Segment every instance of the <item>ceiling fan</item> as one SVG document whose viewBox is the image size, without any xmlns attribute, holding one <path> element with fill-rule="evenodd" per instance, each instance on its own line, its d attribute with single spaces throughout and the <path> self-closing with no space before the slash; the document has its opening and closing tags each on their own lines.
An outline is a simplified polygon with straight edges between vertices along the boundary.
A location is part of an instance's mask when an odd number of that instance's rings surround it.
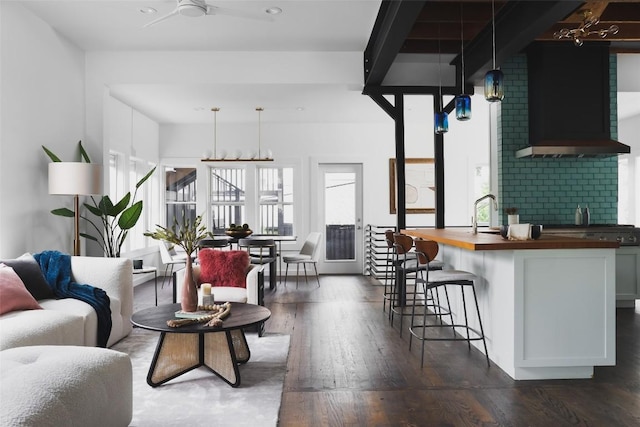
<svg viewBox="0 0 640 427">
<path fill-rule="evenodd" d="M 223 15 L 267 21 L 273 21 L 272 17 L 265 15 L 257 14 L 249 12 L 219 7 L 208 4 L 203 0 L 176 0 L 177 2 L 176 8 L 168 14 L 150 22 L 144 25 L 145 28 L 154 25 L 177 15 L 180 15 L 188 17 L 200 17 L 206 15 Z"/>
</svg>

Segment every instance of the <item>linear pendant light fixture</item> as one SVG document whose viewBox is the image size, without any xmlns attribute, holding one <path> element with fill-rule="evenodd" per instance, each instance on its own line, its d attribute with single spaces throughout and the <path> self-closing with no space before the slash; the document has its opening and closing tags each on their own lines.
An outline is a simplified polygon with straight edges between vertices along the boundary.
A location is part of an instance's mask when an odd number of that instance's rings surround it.
<svg viewBox="0 0 640 427">
<path fill-rule="evenodd" d="M 486 73 L 484 81 L 484 95 L 486 100 L 490 102 L 498 102 L 503 100 L 504 96 L 504 75 L 501 70 L 496 69 L 495 24 L 495 7 L 494 0 L 492 0 L 492 47 L 493 69 Z"/>
<path fill-rule="evenodd" d="M 268 161 L 274 161 L 269 150 L 268 149 L 266 155 L 263 159 L 261 149 L 261 113 L 265 109 L 261 107 L 255 108 L 258 113 L 258 148 L 257 155 L 250 155 L 245 158 L 241 157 L 241 152 L 238 150 L 236 155 L 228 157 L 223 150 L 218 158 L 217 135 L 217 114 L 221 109 L 217 107 L 213 107 L 211 110 L 214 115 L 214 133 L 213 138 L 214 142 L 213 147 L 213 154 L 208 150 L 204 154 L 204 158 L 200 161 L 207 162 L 245 162 Z"/>
<path fill-rule="evenodd" d="M 456 119 L 460 121 L 468 121 L 471 117 L 471 99 L 469 95 L 465 94 L 465 90 L 466 84 L 465 85 L 464 51 L 464 35 L 463 12 L 463 4 L 460 2 L 461 31 L 461 91 L 463 92 L 455 97 Z"/>
<path fill-rule="evenodd" d="M 443 134 L 448 132 L 448 117 L 447 113 L 443 111 L 442 93 L 441 70 L 441 63 L 440 40 L 440 27 L 438 23 L 438 65 L 439 87 L 439 96 L 437 104 L 438 106 L 438 111 L 435 112 L 434 117 L 434 130 L 435 134 Z"/>
</svg>

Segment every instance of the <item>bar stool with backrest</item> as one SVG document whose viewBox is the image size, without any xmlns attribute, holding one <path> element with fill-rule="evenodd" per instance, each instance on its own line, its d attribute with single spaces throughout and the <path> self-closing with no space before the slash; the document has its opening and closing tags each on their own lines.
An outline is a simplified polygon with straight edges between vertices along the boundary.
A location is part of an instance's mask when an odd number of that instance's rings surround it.
<svg viewBox="0 0 640 427">
<path fill-rule="evenodd" d="M 392 285 L 390 307 L 390 321 L 392 326 L 396 315 L 400 316 L 400 334 L 402 337 L 403 329 L 403 318 L 412 314 L 407 311 L 410 305 L 407 305 L 407 296 L 413 293 L 407 289 L 408 280 L 408 276 L 416 273 L 418 265 L 417 260 L 417 254 L 412 251 L 413 245 L 413 241 L 412 237 L 399 233 L 394 233 L 393 236 L 395 279 Z"/>
<path fill-rule="evenodd" d="M 427 268 L 418 268 L 415 279 L 416 293 L 420 287 L 426 301 L 428 291 L 440 288 L 444 291 L 447 304 L 445 311 L 440 314 L 448 315 L 452 318 L 450 324 L 442 323 L 442 316 L 439 323 L 427 324 L 428 313 L 425 309 L 422 314 L 422 323 L 417 323 L 412 315 L 410 329 L 410 350 L 413 337 L 422 341 L 421 360 L 421 368 L 424 363 L 424 351 L 425 341 L 466 341 L 470 351 L 471 347 L 471 341 L 483 341 L 487 364 L 490 368 L 488 352 L 475 289 L 475 281 L 478 277 L 469 272 L 456 270 L 431 270 Z M 462 302 L 463 302 L 464 325 L 455 323 L 451 312 L 447 290 L 447 286 L 460 286 Z M 418 256 L 418 260 L 421 265 L 428 264 L 432 254 L 437 253 L 437 249 L 434 249 L 434 244 L 437 248 L 437 243 L 429 240 L 415 240 L 415 249 Z M 466 303 L 465 292 L 467 288 L 471 288 L 479 324 L 479 330 L 469 326 Z M 440 328 L 451 329 L 451 336 L 427 336 L 427 330 L 431 328 Z M 464 329 L 466 337 L 457 334 L 458 328 Z"/>
<path fill-rule="evenodd" d="M 414 322 L 416 315 L 416 308 L 422 306 L 423 316 L 435 316 L 442 324 L 442 316 L 450 316 L 452 324 L 453 322 L 453 317 L 448 307 L 450 307 L 446 286 L 444 289 L 447 306 L 441 305 L 439 292 L 434 292 L 435 288 L 419 290 L 417 286 L 423 283 L 418 282 L 413 296 L 410 328 L 414 326 Z M 414 240 L 414 249 L 416 253 L 417 261 L 417 270 L 442 270 L 444 266 L 443 262 L 436 260 L 439 249 L 437 242 L 433 241 L 427 241 L 418 238 Z"/>
<path fill-rule="evenodd" d="M 426 269 L 428 268 L 433 270 L 442 269 L 444 265 L 441 261 L 434 261 L 429 264 L 419 264 L 416 252 L 412 250 L 414 241 L 412 237 L 399 233 L 393 233 L 393 250 L 395 258 L 393 263 L 395 271 L 394 279 L 390 293 L 391 297 L 390 304 L 390 319 L 392 327 L 395 315 L 400 315 L 400 331 L 401 337 L 403 332 L 403 316 L 412 316 L 413 308 L 411 312 L 407 311 L 412 305 L 407 303 L 407 296 L 411 296 L 415 294 L 415 287 L 410 292 L 407 288 L 408 281 L 407 279 L 409 275 L 415 275 L 419 269 Z M 411 298 L 414 303 L 416 298 Z"/>
</svg>

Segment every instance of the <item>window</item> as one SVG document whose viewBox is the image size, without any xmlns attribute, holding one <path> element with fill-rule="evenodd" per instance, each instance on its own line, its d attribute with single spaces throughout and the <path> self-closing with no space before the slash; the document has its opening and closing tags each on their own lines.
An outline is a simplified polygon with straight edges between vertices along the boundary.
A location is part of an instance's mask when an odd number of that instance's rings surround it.
<svg viewBox="0 0 640 427">
<path fill-rule="evenodd" d="M 484 164 L 475 166 L 474 183 L 474 201 L 490 192 L 490 169 L 488 165 Z M 481 203 L 478 207 L 477 221 L 478 225 L 489 225 L 490 219 L 490 208 L 491 204 L 487 203 Z"/>
<path fill-rule="evenodd" d="M 232 224 L 240 225 L 248 221 L 245 215 L 246 187 L 246 172 L 244 168 L 211 168 L 211 206 L 212 232 L 220 234 Z"/>
<path fill-rule="evenodd" d="M 269 234 L 294 235 L 294 196 L 293 192 L 294 180 L 294 168 L 257 167 L 254 163 L 243 167 L 211 167 L 210 195 L 211 213 L 211 230 L 217 234 L 221 234 L 232 224 L 241 225 L 248 222 L 255 234 Z M 248 186 L 247 182 L 255 182 L 256 186 Z"/>
<path fill-rule="evenodd" d="M 152 208 L 158 204 L 158 180 L 156 172 L 136 191 L 136 185 L 155 165 L 142 160 L 136 160 L 132 159 L 130 162 L 129 175 L 129 186 L 131 193 L 132 201 L 135 194 L 135 201 L 143 201 L 143 209 L 140 218 L 134 227 L 129 231 L 125 245 L 127 245 L 127 251 L 142 249 L 149 245 L 148 241 L 149 239 L 144 236 L 144 232 L 151 229 L 158 222 L 157 213 L 157 209 Z"/>
<path fill-rule="evenodd" d="M 123 155 L 115 152 L 109 152 L 109 196 L 112 201 L 118 201 L 124 194 L 124 168 Z"/>
<path fill-rule="evenodd" d="M 131 192 L 131 198 L 143 202 L 143 208 L 141 216 L 135 226 L 127 232 L 127 236 L 122 247 L 122 253 L 144 248 L 150 245 L 149 240 L 142 233 L 152 228 L 154 224 L 158 223 L 157 210 L 153 208 L 158 205 L 158 191 L 159 187 L 157 174 L 153 174 L 136 192 L 136 185 L 155 165 L 140 159 L 130 159 L 127 167 L 124 154 L 112 151 L 109 155 L 109 197 L 115 205 L 122 199 L 127 192 Z M 98 198 L 94 199 L 99 202 Z M 130 201 L 129 206 L 133 203 Z"/>
<path fill-rule="evenodd" d="M 266 234 L 293 235 L 293 168 L 258 168 L 259 225 L 259 233 Z"/>
<path fill-rule="evenodd" d="M 629 217 L 630 219 L 628 194 L 629 182 L 629 175 L 628 158 L 624 157 L 620 157 L 618 160 L 618 223 L 623 224 L 631 223 L 628 219 Z"/>
<path fill-rule="evenodd" d="M 194 221 L 196 217 L 196 168 L 181 168 L 165 167 L 165 179 L 166 189 L 165 193 L 166 213 L 166 225 L 169 227 L 173 226 L 174 220 L 181 224 L 186 216 L 190 221 Z"/>
</svg>

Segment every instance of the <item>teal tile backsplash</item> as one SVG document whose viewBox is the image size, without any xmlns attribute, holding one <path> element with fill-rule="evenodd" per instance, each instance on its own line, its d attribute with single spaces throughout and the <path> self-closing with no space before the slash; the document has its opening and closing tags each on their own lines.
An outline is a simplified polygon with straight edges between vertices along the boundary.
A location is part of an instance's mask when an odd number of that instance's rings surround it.
<svg viewBox="0 0 640 427">
<path fill-rule="evenodd" d="M 591 213 L 591 223 L 603 223 L 616 224 L 617 218 L 618 156 L 606 158 L 543 158 L 515 158 L 515 151 L 529 144 L 527 61 L 526 54 L 513 56 L 501 68 L 505 76 L 505 98 L 498 107 L 498 187 L 501 208 L 514 206 L 518 208 L 521 222 L 548 224 L 573 224 L 575 210 L 578 204 L 583 208 L 587 204 Z M 617 64 L 615 55 L 610 55 L 611 135 L 613 139 L 617 139 Z M 500 209 L 500 223 L 506 223 L 506 214 Z"/>
</svg>

